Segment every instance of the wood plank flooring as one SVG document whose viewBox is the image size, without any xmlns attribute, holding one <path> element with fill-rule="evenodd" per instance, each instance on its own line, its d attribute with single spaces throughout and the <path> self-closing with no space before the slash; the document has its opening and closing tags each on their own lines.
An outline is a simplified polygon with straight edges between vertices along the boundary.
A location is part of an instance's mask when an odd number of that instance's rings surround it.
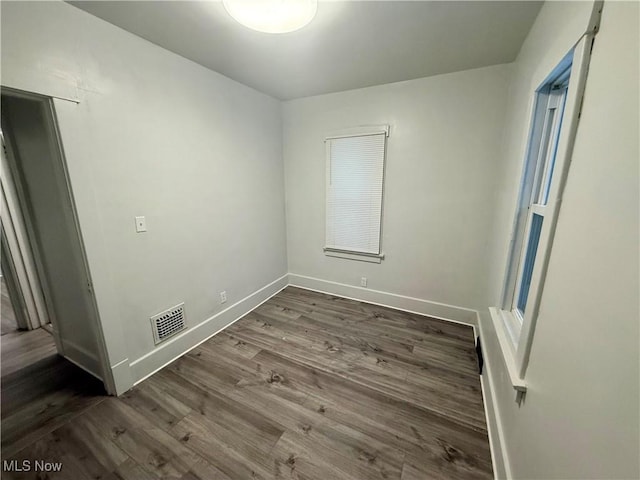
<svg viewBox="0 0 640 480">
<path fill-rule="evenodd" d="M 62 462 L 62 471 L 39 478 L 37 472 L 3 473 L 3 478 L 240 480 L 257 479 L 363 480 L 368 479 L 492 479 L 490 453 L 471 328 L 345 299 L 289 287 L 239 321 L 118 398 L 107 398 L 5 460 Z"/>
<path fill-rule="evenodd" d="M 101 382 L 58 355 L 53 337 L 42 328 L 29 331 L 21 331 L 15 330 L 4 333 L 0 337 L 0 359 L 1 433 L 2 457 L 6 458 L 63 425 L 90 407 L 106 399 L 105 393 Z M 0 315 L 4 327 L 5 316 L 11 313 L 3 293 Z"/>
<path fill-rule="evenodd" d="M 1 375 L 4 377 L 49 357 L 57 355 L 57 350 L 52 336 L 42 328 L 29 331 L 16 331 L 3 335 L 0 340 L 1 350 Z"/>
</svg>

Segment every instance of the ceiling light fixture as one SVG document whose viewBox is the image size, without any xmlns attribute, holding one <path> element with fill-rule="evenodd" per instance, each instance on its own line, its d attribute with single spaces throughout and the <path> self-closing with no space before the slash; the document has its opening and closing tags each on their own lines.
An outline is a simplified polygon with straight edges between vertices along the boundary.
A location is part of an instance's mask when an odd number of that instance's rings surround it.
<svg viewBox="0 0 640 480">
<path fill-rule="evenodd" d="M 286 33 L 296 31 L 310 23 L 313 19 L 317 11 L 317 0 L 223 0 L 223 4 L 228 13 L 241 24 L 251 29 L 266 33 Z"/>
</svg>

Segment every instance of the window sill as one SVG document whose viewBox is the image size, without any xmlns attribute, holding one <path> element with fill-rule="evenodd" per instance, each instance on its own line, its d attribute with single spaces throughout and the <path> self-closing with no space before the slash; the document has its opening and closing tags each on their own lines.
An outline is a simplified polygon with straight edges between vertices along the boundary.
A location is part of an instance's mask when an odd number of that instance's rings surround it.
<svg viewBox="0 0 640 480">
<path fill-rule="evenodd" d="M 493 307 L 489 309 L 504 361 L 507 368 L 512 386 L 519 394 L 523 394 L 527 389 L 526 383 L 520 378 L 517 366 L 515 346 L 509 326 L 514 323 L 513 315 L 511 312 L 506 311 Z"/>
<path fill-rule="evenodd" d="M 324 254 L 327 256 L 346 259 L 380 264 L 384 258 L 384 254 L 364 254 L 339 250 L 324 248 Z"/>
</svg>

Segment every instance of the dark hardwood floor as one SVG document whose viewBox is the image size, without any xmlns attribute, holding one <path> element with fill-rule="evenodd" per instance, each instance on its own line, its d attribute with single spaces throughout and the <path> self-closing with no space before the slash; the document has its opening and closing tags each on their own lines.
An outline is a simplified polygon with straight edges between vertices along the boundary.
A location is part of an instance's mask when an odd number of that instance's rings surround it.
<svg viewBox="0 0 640 480">
<path fill-rule="evenodd" d="M 0 339 L 1 353 L 1 376 L 5 377 L 42 360 L 57 354 L 56 347 L 52 336 L 42 328 L 29 331 L 15 331 L 6 334 Z"/>
<path fill-rule="evenodd" d="M 52 336 L 42 328 L 29 331 L 18 331 L 11 303 L 3 283 L 0 310 L 0 320 L 2 324 L 2 334 L 0 338 L 0 405 L 2 458 L 4 459 L 41 438 L 44 435 L 58 428 L 93 405 L 107 398 L 101 382 L 57 354 L 57 350 Z"/>
<path fill-rule="evenodd" d="M 4 460 L 37 460 L 62 463 L 62 472 L 3 473 L 3 478 L 128 479 L 311 479 L 324 480 L 405 479 L 492 479 L 490 453 L 471 328 L 349 300 L 289 287 L 218 335 L 210 339 L 119 398 L 106 398 L 13 455 L 3 456 Z"/>
</svg>

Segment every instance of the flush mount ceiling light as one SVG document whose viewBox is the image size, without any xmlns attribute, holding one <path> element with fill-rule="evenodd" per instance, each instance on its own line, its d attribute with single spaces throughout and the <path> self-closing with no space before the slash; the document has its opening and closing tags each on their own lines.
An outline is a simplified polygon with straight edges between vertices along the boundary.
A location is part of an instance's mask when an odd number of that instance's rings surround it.
<svg viewBox="0 0 640 480">
<path fill-rule="evenodd" d="M 295 31 L 307 25 L 314 17 L 317 11 L 317 0 L 223 0 L 223 4 L 228 13 L 241 24 L 254 30 L 267 33 L 286 33 Z"/>
</svg>

